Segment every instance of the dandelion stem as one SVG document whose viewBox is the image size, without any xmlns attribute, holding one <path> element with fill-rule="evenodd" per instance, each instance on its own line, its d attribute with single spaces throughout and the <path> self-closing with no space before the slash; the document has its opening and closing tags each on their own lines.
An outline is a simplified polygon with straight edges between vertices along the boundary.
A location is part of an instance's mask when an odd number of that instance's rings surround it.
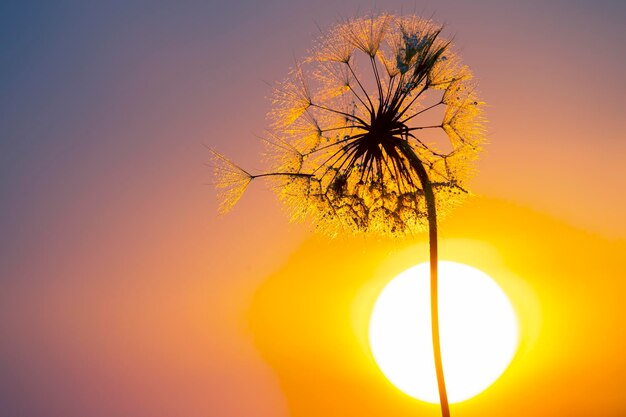
<svg viewBox="0 0 626 417">
<path fill-rule="evenodd" d="M 444 126 L 441 124 L 437 125 L 421 126 L 410 128 L 408 128 L 407 131 L 412 131 L 426 129 L 438 128 L 442 128 Z"/>
<path fill-rule="evenodd" d="M 385 96 L 385 99 L 383 103 L 383 107 L 385 108 L 387 107 L 392 94 L 395 90 L 394 89 L 393 90 L 396 77 L 394 76 L 389 76 L 389 80 L 388 84 L 387 93 Z"/>
<path fill-rule="evenodd" d="M 316 107 L 326 111 L 332 112 L 338 114 L 343 115 L 346 117 L 351 118 L 356 121 L 360 122 L 363 126 L 367 126 L 367 123 L 362 119 L 352 114 L 344 112 L 324 106 L 316 104 L 311 102 L 310 106 Z"/>
<path fill-rule="evenodd" d="M 372 109 L 366 104 L 352 87 L 353 86 L 348 85 L 348 88 L 362 105 L 371 113 L 372 111 Z"/>
<path fill-rule="evenodd" d="M 342 161 L 339 166 L 333 166 L 331 165 L 327 167 L 325 172 L 321 175 L 320 179 L 323 179 L 330 171 L 334 171 L 335 173 L 329 183 L 330 184 L 334 181 L 337 176 L 342 170 L 346 163 L 350 160 L 349 165 L 350 166 L 355 162 L 358 157 L 354 155 L 358 151 L 358 147 L 349 145 L 345 148 L 345 152 L 337 159 L 336 164 L 340 161 Z M 339 152 L 336 152 L 329 160 L 335 157 Z"/>
<path fill-rule="evenodd" d="M 347 125 L 345 126 L 336 127 L 334 128 L 322 129 L 319 131 L 323 133 L 327 132 L 339 130 L 358 128 L 361 128 L 361 126 L 355 125 Z"/>
<path fill-rule="evenodd" d="M 417 137 L 411 133 L 410 134 L 409 132 L 407 136 L 412 138 L 423 148 L 428 151 L 433 155 L 441 158 L 445 158 L 447 156 L 445 155 L 437 152 L 433 150 Z"/>
<path fill-rule="evenodd" d="M 443 104 L 443 100 L 439 102 L 434 104 L 419 111 L 415 113 L 403 120 L 401 122 L 404 124 L 413 118 L 423 113 L 440 105 Z"/>
<path fill-rule="evenodd" d="M 370 56 L 370 60 L 375 78 L 379 95 L 379 103 L 382 103 L 383 99 L 383 96 L 382 87 L 375 60 L 374 57 Z"/>
<path fill-rule="evenodd" d="M 346 62 L 346 64 L 356 81 L 359 86 L 365 95 L 367 100 L 368 101 L 370 105 L 370 109 L 368 109 L 372 112 L 374 112 L 374 106 L 367 92 L 363 86 L 358 78 L 349 62 Z"/>
<path fill-rule="evenodd" d="M 399 111 L 403 102 L 411 91 L 409 88 L 404 94 L 402 94 L 396 106 L 396 111 L 399 112 L 396 116 L 396 120 L 402 117 L 406 111 L 410 109 L 411 105 L 420 97 L 422 93 L 428 89 L 428 85 L 426 83 L 421 89 L 409 103 L 404 108 L 401 112 Z M 418 84 L 416 81 L 416 85 Z"/>
<path fill-rule="evenodd" d="M 439 322 L 438 293 L 438 246 L 437 217 L 435 203 L 436 203 L 431 181 L 425 168 L 420 160 L 409 145 L 405 142 L 401 142 L 400 149 L 414 169 L 422 185 L 426 202 L 429 232 L 430 266 L 430 291 L 431 313 L 431 328 L 434 358 L 440 402 L 442 417 L 450 417 L 450 414 L 442 363 Z"/>
<path fill-rule="evenodd" d="M 389 107 L 394 107 L 396 102 L 398 99 L 401 92 L 401 87 L 404 79 L 404 75 L 405 74 L 401 73 L 398 79 L 398 83 L 393 92 L 393 96 L 390 101 L 389 103 Z"/>
<path fill-rule="evenodd" d="M 354 142 L 347 145 L 343 148 L 341 148 L 336 151 L 327 159 L 316 168 L 313 172 L 314 175 L 320 168 L 325 167 L 327 163 L 328 163 L 336 156 L 342 152 L 347 155 L 348 150 L 353 149 L 354 147 Z M 359 137 L 365 136 L 363 135 L 355 135 Z M 351 137 L 347 139 L 353 139 L 356 137 Z"/>
<path fill-rule="evenodd" d="M 355 138 L 355 136 L 350 136 L 345 138 L 321 147 L 314 149 L 309 152 L 304 153 L 303 156 L 308 156 L 310 155 L 318 152 L 341 144 Z"/>
<path fill-rule="evenodd" d="M 264 177 L 275 176 L 302 177 L 305 177 L 310 178 L 314 176 L 314 174 L 302 173 L 278 172 L 272 172 L 270 173 L 266 173 L 254 175 L 250 175 L 250 178 L 253 179 Z"/>
</svg>

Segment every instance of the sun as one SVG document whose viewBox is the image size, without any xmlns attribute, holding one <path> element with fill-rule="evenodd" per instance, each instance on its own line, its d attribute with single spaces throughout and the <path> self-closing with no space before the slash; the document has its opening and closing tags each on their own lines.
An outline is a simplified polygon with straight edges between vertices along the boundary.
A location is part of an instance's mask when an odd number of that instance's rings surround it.
<svg viewBox="0 0 626 417">
<path fill-rule="evenodd" d="M 439 311 L 443 366 L 449 401 L 453 403 L 466 400 L 482 392 L 498 379 L 511 362 L 518 345 L 518 324 L 515 312 L 507 296 L 494 280 L 480 270 L 460 263 L 439 261 Z M 429 294 L 429 263 L 423 263 L 404 271 L 387 284 L 376 300 L 369 324 L 369 339 L 371 351 L 378 366 L 390 382 L 403 392 L 417 399 L 431 403 L 439 403 L 431 337 L 431 322 Z"/>
</svg>

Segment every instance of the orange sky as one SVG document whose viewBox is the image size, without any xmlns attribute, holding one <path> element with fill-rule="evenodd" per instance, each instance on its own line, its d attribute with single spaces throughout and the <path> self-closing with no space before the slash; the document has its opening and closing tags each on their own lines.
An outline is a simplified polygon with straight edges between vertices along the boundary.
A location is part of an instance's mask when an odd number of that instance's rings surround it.
<svg viewBox="0 0 626 417">
<path fill-rule="evenodd" d="M 626 378 L 626 362 L 622 353 L 626 347 L 626 338 L 622 332 L 624 308 L 622 298 L 626 285 L 622 279 L 626 243 L 612 241 L 580 231 L 557 220 L 508 203 L 476 197 L 443 226 L 442 258 L 466 263 L 482 269 L 496 279 L 512 299 L 521 323 L 521 345 L 512 365 L 495 385 L 474 399 L 452 406 L 452 413 L 465 416 L 480 416 L 497 412 L 513 416 L 555 416 L 618 415 L 626 410 L 622 394 Z M 413 400 L 393 388 L 377 370 L 366 343 L 366 323 L 376 292 L 399 272 L 427 259 L 427 247 L 423 241 L 399 243 L 374 242 L 357 238 L 329 240 L 319 237 L 309 239 L 293 253 L 287 262 L 260 286 L 247 313 L 255 344 L 263 357 L 277 373 L 293 416 L 394 415 L 407 416 L 425 413 L 436 414 L 436 407 Z"/>
<path fill-rule="evenodd" d="M 269 107 L 267 82 L 282 79 L 295 56 L 303 56 L 320 26 L 372 9 L 370 1 L 268 2 L 112 2 L 90 5 L 79 3 L 56 7 L 19 2 L 2 9 L 0 19 L 3 37 L 0 71 L 0 320 L 0 408 L 8 415 L 49 416 L 199 416 L 236 417 L 437 415 L 437 408 L 408 398 L 390 386 L 372 364 L 363 334 L 373 290 L 395 273 L 426 258 L 425 236 L 398 242 L 325 240 L 305 225 L 290 225 L 272 193 L 254 185 L 230 214 L 218 218 L 205 145 L 215 148 L 251 169 L 260 169 L 258 134 L 263 132 Z M 375 5 L 380 11 L 415 11 L 444 22 L 465 62 L 473 69 L 488 107 L 489 141 L 471 188 L 476 195 L 441 224 L 442 257 L 483 268 L 510 293 L 522 321 L 523 343 L 511 366 L 498 383 L 476 399 L 452 407 L 456 416 L 615 416 L 626 415 L 625 331 L 626 213 L 626 129 L 623 111 L 626 29 L 624 4 L 609 0 L 503 2 L 494 0 L 404 2 L 392 0 Z"/>
</svg>

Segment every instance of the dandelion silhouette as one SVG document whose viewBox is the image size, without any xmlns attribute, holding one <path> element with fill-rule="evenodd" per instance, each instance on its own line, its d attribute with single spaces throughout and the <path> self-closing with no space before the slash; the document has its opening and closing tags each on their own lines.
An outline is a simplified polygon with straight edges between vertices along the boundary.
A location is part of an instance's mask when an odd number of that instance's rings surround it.
<svg viewBox="0 0 626 417">
<path fill-rule="evenodd" d="M 475 93 L 471 72 L 450 49 L 450 42 L 440 36 L 442 26 L 415 16 L 381 15 L 347 20 L 337 25 L 321 36 L 309 56 L 296 64 L 285 80 L 274 87 L 270 130 L 263 140 L 267 146 L 268 171 L 253 175 L 216 152 L 212 152 L 221 212 L 227 211 L 235 204 L 252 180 L 263 178 L 270 179 L 295 220 L 312 219 L 317 228 L 332 235 L 347 232 L 362 232 L 400 236 L 428 229 L 430 245 L 432 336 L 442 415 L 449 416 L 439 341 L 437 290 L 437 219 L 459 204 L 468 193 L 464 185 L 473 172 L 473 163 L 484 139 L 482 105 Z M 436 140 L 436 133 L 445 137 L 446 143 Z"/>
</svg>

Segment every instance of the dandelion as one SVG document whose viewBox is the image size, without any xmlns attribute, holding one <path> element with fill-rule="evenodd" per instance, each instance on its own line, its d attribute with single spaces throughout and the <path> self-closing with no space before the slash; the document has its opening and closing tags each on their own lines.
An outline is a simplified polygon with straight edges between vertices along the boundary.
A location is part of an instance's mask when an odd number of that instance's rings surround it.
<svg viewBox="0 0 626 417">
<path fill-rule="evenodd" d="M 347 232 L 362 232 L 399 236 L 428 229 L 430 245 L 432 327 L 436 369 L 443 417 L 449 415 L 439 343 L 437 292 L 437 221 L 469 195 L 465 185 L 473 172 L 473 164 L 484 140 L 482 103 L 476 95 L 471 73 L 451 49 L 450 43 L 441 36 L 442 27 L 430 21 L 413 16 L 380 15 L 346 20 L 319 37 L 310 55 L 297 64 L 284 81 L 275 86 L 270 114 L 271 130 L 264 138 L 269 165 L 266 173 L 254 175 L 238 167 L 218 153 L 213 154 L 222 211 L 231 208 L 251 181 L 260 178 L 271 179 L 294 219 L 311 219 L 319 229 L 332 235 Z"/>
</svg>

